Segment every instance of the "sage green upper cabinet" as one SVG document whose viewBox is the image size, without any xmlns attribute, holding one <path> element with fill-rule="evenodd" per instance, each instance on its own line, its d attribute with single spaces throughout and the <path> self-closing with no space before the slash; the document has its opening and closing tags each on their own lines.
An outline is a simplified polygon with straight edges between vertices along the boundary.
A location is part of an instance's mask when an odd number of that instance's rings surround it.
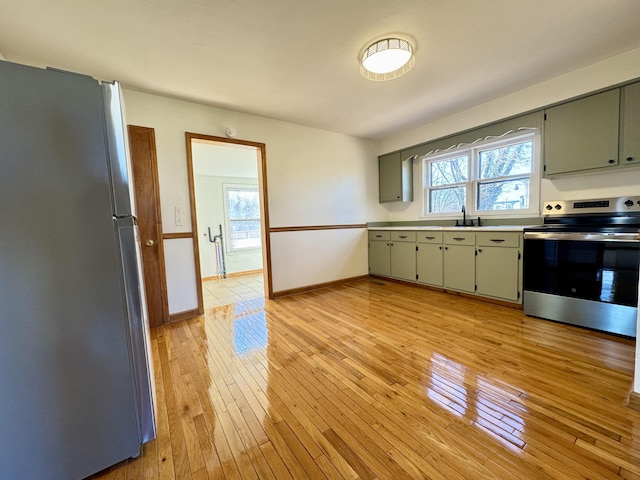
<svg viewBox="0 0 640 480">
<path fill-rule="evenodd" d="M 545 110 L 544 157 L 546 176 L 616 166 L 619 162 L 618 158 L 620 105 L 620 89 L 614 89 L 554 107 Z"/>
<path fill-rule="evenodd" d="M 412 157 L 403 160 L 400 152 L 393 153 L 379 156 L 379 203 L 392 202 L 408 202 L 413 201 L 413 172 Z"/>
<path fill-rule="evenodd" d="M 622 88 L 622 115 L 620 153 L 621 151 L 620 165 L 627 165 L 640 164 L 640 83 L 635 83 Z"/>
</svg>

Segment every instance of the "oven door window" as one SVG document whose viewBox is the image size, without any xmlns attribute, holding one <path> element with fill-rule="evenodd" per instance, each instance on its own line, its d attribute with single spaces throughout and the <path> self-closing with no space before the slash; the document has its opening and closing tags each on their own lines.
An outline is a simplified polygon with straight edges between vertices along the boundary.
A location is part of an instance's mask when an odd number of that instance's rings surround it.
<svg viewBox="0 0 640 480">
<path fill-rule="evenodd" d="M 638 271 L 640 260 L 640 249 L 638 243 L 628 242 L 603 242 L 527 239 L 525 243 L 524 266 L 524 290 L 636 307 L 638 299 Z"/>
</svg>

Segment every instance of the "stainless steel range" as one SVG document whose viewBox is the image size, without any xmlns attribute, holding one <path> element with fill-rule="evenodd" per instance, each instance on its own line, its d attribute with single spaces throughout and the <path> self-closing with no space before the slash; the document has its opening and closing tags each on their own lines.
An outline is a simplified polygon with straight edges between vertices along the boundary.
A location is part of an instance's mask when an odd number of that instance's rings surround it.
<svg viewBox="0 0 640 480">
<path fill-rule="evenodd" d="M 524 312 L 529 315 L 630 337 L 636 337 L 640 251 L 640 196 L 570 201 L 546 202 L 543 207 L 544 225 L 526 228 L 524 234 Z"/>
</svg>

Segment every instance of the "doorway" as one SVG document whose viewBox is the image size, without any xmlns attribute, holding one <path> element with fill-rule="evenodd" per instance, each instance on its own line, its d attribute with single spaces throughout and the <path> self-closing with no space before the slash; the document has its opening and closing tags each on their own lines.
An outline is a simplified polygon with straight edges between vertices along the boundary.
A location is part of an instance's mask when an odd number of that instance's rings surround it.
<svg viewBox="0 0 640 480">
<path fill-rule="evenodd" d="M 214 306 L 224 300 L 220 295 L 223 291 L 230 295 L 228 303 L 241 300 L 231 292 L 238 288 L 238 296 L 244 297 L 241 291 L 246 292 L 246 296 L 256 296 L 255 289 L 261 289 L 261 296 L 272 298 L 269 253 L 269 240 L 265 156 L 265 144 L 227 138 L 187 133 L 186 138 L 192 212 L 192 223 L 195 227 L 196 260 L 199 265 L 199 283 L 200 295 L 205 307 Z"/>
</svg>

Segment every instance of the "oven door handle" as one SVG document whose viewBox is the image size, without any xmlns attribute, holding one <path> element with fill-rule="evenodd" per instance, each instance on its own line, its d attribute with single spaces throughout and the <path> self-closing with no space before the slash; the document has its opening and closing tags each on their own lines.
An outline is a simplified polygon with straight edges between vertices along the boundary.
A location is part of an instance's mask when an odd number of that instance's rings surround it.
<svg viewBox="0 0 640 480">
<path fill-rule="evenodd" d="M 524 239 L 541 240 L 577 241 L 612 242 L 640 242 L 640 234 L 630 233 L 596 233 L 574 232 L 524 232 Z"/>
</svg>

